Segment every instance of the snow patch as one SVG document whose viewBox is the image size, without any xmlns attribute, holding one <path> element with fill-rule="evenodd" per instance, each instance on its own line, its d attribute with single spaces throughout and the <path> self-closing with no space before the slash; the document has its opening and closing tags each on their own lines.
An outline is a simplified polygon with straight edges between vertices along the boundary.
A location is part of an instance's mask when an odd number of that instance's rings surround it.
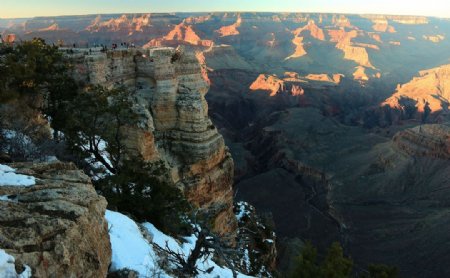
<svg viewBox="0 0 450 278">
<path fill-rule="evenodd" d="M 4 165 L 0 164 L 0 186 L 24 186 L 26 187 L 30 186 L 35 185 L 35 179 L 33 176 L 29 176 L 15 173 L 16 170 L 6 165 Z"/>
<path fill-rule="evenodd" d="M 109 224 L 109 231 L 112 249 L 112 256 L 111 271 L 127 268 L 138 272 L 140 277 L 155 277 L 168 278 L 172 277 L 159 267 L 158 262 L 158 256 L 155 252 L 152 244 L 155 244 L 164 249 L 167 245 L 172 251 L 176 251 L 187 258 L 194 248 L 197 238 L 194 234 L 184 238 L 184 243 L 180 243 L 175 239 L 158 230 L 153 224 L 147 222 L 141 225 L 151 235 L 152 241 L 150 242 L 144 238 L 137 224 L 132 220 L 126 216 L 120 213 L 106 210 L 106 218 Z M 201 273 L 196 277 L 205 278 L 232 278 L 233 274 L 230 269 L 219 266 L 209 257 L 207 258 L 203 257 L 197 261 L 197 266 L 200 271 L 205 271 L 213 267 L 213 270 L 209 273 Z M 238 278 L 251 278 L 249 276 L 238 273 Z"/>
<path fill-rule="evenodd" d="M 157 257 L 150 244 L 142 235 L 136 223 L 128 217 L 120 213 L 107 210 L 105 216 L 108 222 L 108 226 L 112 251 L 112 258 L 110 270 L 115 271 L 126 268 L 136 271 L 140 277 L 154 277 L 151 275 L 159 273 L 161 278 L 170 277 L 161 270 L 157 264 L 156 259 Z"/>
<path fill-rule="evenodd" d="M 18 274 L 16 273 L 15 266 L 15 258 L 12 256 L 6 253 L 4 250 L 0 249 L 0 277 L 9 278 L 30 278 L 32 275 L 31 269 L 29 266 L 25 265 L 25 269 L 22 273 Z"/>
<path fill-rule="evenodd" d="M 243 217 L 248 216 L 246 217 L 250 216 L 251 212 L 247 210 L 247 207 L 250 205 L 246 202 L 242 202 L 242 201 L 237 203 L 238 209 L 238 213 L 237 211 L 236 217 L 238 221 L 241 221 Z"/>
</svg>

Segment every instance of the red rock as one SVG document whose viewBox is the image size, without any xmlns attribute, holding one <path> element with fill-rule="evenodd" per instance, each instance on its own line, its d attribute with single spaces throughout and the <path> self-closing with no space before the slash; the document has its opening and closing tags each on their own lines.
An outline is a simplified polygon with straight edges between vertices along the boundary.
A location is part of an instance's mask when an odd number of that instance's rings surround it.
<svg viewBox="0 0 450 278">
<path fill-rule="evenodd" d="M 231 36 L 232 36 L 240 34 L 237 28 L 241 26 L 242 20 L 240 16 L 239 15 L 235 23 L 230 25 L 221 27 L 220 29 L 215 31 L 216 32 L 222 37 Z"/>
<path fill-rule="evenodd" d="M 419 72 L 419 76 L 414 78 L 409 82 L 398 87 L 396 92 L 389 98 L 384 101 L 381 105 L 387 105 L 393 108 L 397 108 L 401 109 L 401 105 L 398 101 L 403 97 L 411 99 L 417 102 L 416 106 L 419 112 L 423 112 L 427 103 L 432 112 L 438 111 L 444 109 L 449 109 L 450 97 L 450 65 L 445 65 L 443 66 Z"/>
</svg>

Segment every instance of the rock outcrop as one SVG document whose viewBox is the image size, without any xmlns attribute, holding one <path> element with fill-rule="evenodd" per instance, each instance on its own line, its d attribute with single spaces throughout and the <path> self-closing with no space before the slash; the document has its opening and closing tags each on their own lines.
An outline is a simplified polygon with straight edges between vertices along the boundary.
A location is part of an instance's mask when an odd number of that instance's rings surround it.
<svg viewBox="0 0 450 278">
<path fill-rule="evenodd" d="M 332 22 L 334 26 L 339 27 L 348 27 L 348 28 L 352 27 L 351 23 L 349 19 L 349 18 L 344 15 L 333 15 Z"/>
<path fill-rule="evenodd" d="M 18 186 L 0 186 L 0 194 L 3 198 L 0 202 L 0 249 L 4 249 L 7 253 L 15 257 L 16 262 L 30 266 L 34 277 L 106 277 L 111 257 L 111 251 L 106 219 L 104 218 L 107 201 L 96 193 L 89 178 L 72 164 L 56 162 L 39 164 L 12 164 L 18 174 L 33 175 L 36 179 L 36 184 L 28 187 Z"/>
<path fill-rule="evenodd" d="M 374 67 L 370 62 L 368 53 L 365 47 L 352 43 L 352 39 L 357 38 L 358 36 L 358 30 L 352 30 L 346 33 L 345 29 L 341 29 L 337 30 L 329 30 L 328 33 L 330 37 L 331 42 L 337 42 L 336 47 L 344 52 L 344 59 L 355 61 L 358 65 L 374 69 Z"/>
<path fill-rule="evenodd" d="M 135 150 L 133 154 L 148 162 L 162 161 L 168 170 L 169 183 L 182 189 L 190 202 L 208 215 L 215 232 L 232 242 L 236 228 L 236 222 L 233 213 L 233 194 L 232 190 L 233 174 L 233 161 L 222 137 L 208 117 L 208 106 L 205 99 L 209 86 L 202 76 L 202 69 L 194 53 L 190 53 L 177 49 L 166 47 L 161 48 L 118 50 L 105 53 L 96 52 L 91 55 L 76 54 L 71 57 L 76 64 L 75 77 L 86 84 L 99 84 L 109 87 L 123 85 L 133 92 L 137 112 L 142 116 L 138 126 L 128 128 L 127 148 Z"/>
<path fill-rule="evenodd" d="M 365 70 L 365 68 L 361 66 L 359 66 L 355 68 L 355 72 L 353 74 L 354 80 L 365 81 L 369 80 L 369 78 L 366 73 Z"/>
<path fill-rule="evenodd" d="M 285 90 L 285 86 L 284 81 L 280 79 L 276 76 L 274 75 L 270 75 L 260 74 L 256 80 L 250 85 L 250 90 L 256 91 L 257 90 L 261 90 L 268 91 L 270 92 L 270 96 L 275 96 L 277 93 Z"/>
<path fill-rule="evenodd" d="M 297 29 L 292 32 L 294 35 L 298 36 L 303 33 L 307 31 L 308 31 L 311 36 L 312 37 L 318 40 L 325 41 L 325 35 L 322 29 L 317 26 L 314 20 L 310 20 L 307 25 L 306 25 L 303 27 Z"/>
<path fill-rule="evenodd" d="M 445 65 L 443 66 L 419 72 L 419 76 L 414 78 L 409 82 L 398 87 L 396 92 L 389 98 L 384 101 L 382 105 L 387 105 L 393 108 L 401 109 L 403 105 L 401 103 L 403 99 L 408 99 L 414 102 L 419 112 L 423 112 L 427 106 L 433 112 L 441 110 L 447 111 L 450 107 L 450 65 Z"/>
<path fill-rule="evenodd" d="M 422 37 L 426 40 L 430 41 L 434 43 L 438 43 L 444 40 L 445 38 L 445 36 L 441 35 L 425 35 Z"/>
<path fill-rule="evenodd" d="M 307 53 L 304 47 L 304 43 L 303 42 L 304 38 L 303 37 L 295 36 L 292 41 L 292 44 L 295 46 L 294 53 L 284 59 L 286 60 L 294 58 L 299 58 L 303 56 L 307 55 Z"/>
<path fill-rule="evenodd" d="M 189 25 L 183 22 L 181 24 L 175 25 L 171 31 L 165 36 L 161 38 L 154 39 L 147 43 L 144 48 L 155 46 L 162 46 L 171 44 L 176 45 L 183 43 L 190 45 L 201 46 L 212 46 L 214 41 L 208 40 L 202 40 L 193 29 L 192 25 Z"/>
<path fill-rule="evenodd" d="M 144 31 L 145 28 L 150 26 L 151 22 L 151 15 L 149 14 L 136 15 L 132 16 L 124 14 L 117 18 L 112 18 L 104 20 L 102 18 L 100 15 L 95 18 L 90 25 L 85 28 L 87 31 L 94 32 L 108 31 L 112 32 L 122 30 L 126 30 L 129 34 L 135 31 L 140 32 Z"/>
<path fill-rule="evenodd" d="M 292 43 L 295 47 L 294 53 L 287 57 L 286 60 L 293 58 L 298 58 L 306 55 L 307 53 L 304 47 L 304 38 L 302 35 L 305 33 L 309 33 L 310 36 L 316 39 L 321 41 L 325 41 L 325 35 L 322 29 L 317 26 L 314 21 L 315 20 L 309 20 L 308 24 L 293 31 L 291 32 L 294 36 L 293 40 L 292 38 Z"/>
<path fill-rule="evenodd" d="M 413 156 L 438 158 L 446 160 L 450 160 L 450 127 L 445 125 L 433 124 L 428 125 L 423 125 L 402 131 L 397 133 L 393 138 L 394 145 L 408 154 Z"/>
<path fill-rule="evenodd" d="M 238 16 L 236 22 L 230 25 L 224 26 L 223 25 L 220 29 L 216 30 L 216 33 L 221 37 L 232 36 L 240 34 L 237 28 L 241 26 L 242 20 L 240 16 Z"/>
</svg>

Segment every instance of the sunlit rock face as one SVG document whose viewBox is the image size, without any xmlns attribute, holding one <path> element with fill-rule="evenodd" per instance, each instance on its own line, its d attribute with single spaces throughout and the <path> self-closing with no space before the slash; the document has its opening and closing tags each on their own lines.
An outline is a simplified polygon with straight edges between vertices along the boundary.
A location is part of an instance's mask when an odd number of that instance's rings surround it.
<svg viewBox="0 0 450 278">
<path fill-rule="evenodd" d="M 222 137 L 208 117 L 208 106 L 204 97 L 209 87 L 202 75 L 201 66 L 194 53 L 189 53 L 179 49 L 166 47 L 161 48 L 118 50 L 104 53 L 100 52 L 75 54 L 71 56 L 76 63 L 74 75 L 77 80 L 90 84 L 111 87 L 124 85 L 132 91 L 137 111 L 141 118 L 139 125 L 126 127 L 127 138 L 125 143 L 133 156 L 139 157 L 146 161 L 163 161 L 170 172 L 170 183 L 183 189 L 188 200 L 208 215 L 213 224 L 214 231 L 232 241 L 236 228 L 236 224 L 232 209 L 233 195 L 232 189 L 233 173 L 233 161 Z"/>
<path fill-rule="evenodd" d="M 420 71 L 418 76 L 413 78 L 411 81 L 398 87 L 396 92 L 390 97 L 384 101 L 383 105 L 387 105 L 393 108 L 397 108 L 402 109 L 402 100 L 406 99 L 412 101 L 419 112 L 423 112 L 426 109 L 431 109 L 431 112 L 435 112 L 441 110 L 447 111 L 449 109 L 450 97 L 450 65 L 444 65 L 444 66 L 422 71 Z"/>
<path fill-rule="evenodd" d="M 238 35 L 239 34 L 238 27 L 240 27 L 242 22 L 242 20 L 240 16 L 239 15 L 236 21 L 236 22 L 230 25 L 223 26 L 217 30 L 216 29 L 217 34 L 218 34 L 222 37 Z"/>
<path fill-rule="evenodd" d="M 172 45 L 176 46 L 180 44 L 183 44 L 199 46 L 213 46 L 213 41 L 209 40 L 202 40 L 192 27 L 192 25 L 186 24 L 184 21 L 179 24 L 174 26 L 173 29 L 168 32 L 165 36 L 161 38 L 153 39 L 143 46 L 144 48 L 167 45 Z"/>
<path fill-rule="evenodd" d="M 69 163 L 54 162 L 52 163 L 20 163 L 12 165 L 16 173 L 35 177 L 35 184 L 31 186 L 13 186 L 4 180 L 0 192 L 0 247 L 15 257 L 16 261 L 28 265 L 31 269 L 33 277 L 106 277 L 111 259 L 111 249 L 107 223 L 104 217 L 107 203 L 104 197 L 97 194 L 89 178 L 74 165 Z"/>
</svg>

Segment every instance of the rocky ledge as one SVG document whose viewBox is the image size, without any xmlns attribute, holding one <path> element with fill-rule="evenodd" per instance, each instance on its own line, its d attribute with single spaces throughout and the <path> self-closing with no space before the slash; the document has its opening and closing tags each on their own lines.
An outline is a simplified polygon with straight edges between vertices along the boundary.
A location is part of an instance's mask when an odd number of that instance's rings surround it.
<svg viewBox="0 0 450 278">
<path fill-rule="evenodd" d="M 428 125 L 423 125 L 402 131 L 396 134 L 393 139 L 395 145 L 402 150 L 411 155 L 422 157 L 423 156 L 444 159 L 450 159 L 450 127 L 445 125 L 435 124 L 430 124 Z"/>
<path fill-rule="evenodd" d="M 0 185 L 0 249 L 4 249 L 7 253 L 15 257 L 17 265 L 25 264 L 32 268 L 33 277 L 106 277 L 111 258 L 111 250 L 106 219 L 104 218 L 107 201 L 96 193 L 89 178 L 73 165 L 69 163 L 54 162 L 50 163 L 35 164 L 27 163 L 9 165 L 16 169 L 15 173 L 35 177 L 35 184 L 31 186 L 18 186 L 13 183 Z"/>
</svg>

